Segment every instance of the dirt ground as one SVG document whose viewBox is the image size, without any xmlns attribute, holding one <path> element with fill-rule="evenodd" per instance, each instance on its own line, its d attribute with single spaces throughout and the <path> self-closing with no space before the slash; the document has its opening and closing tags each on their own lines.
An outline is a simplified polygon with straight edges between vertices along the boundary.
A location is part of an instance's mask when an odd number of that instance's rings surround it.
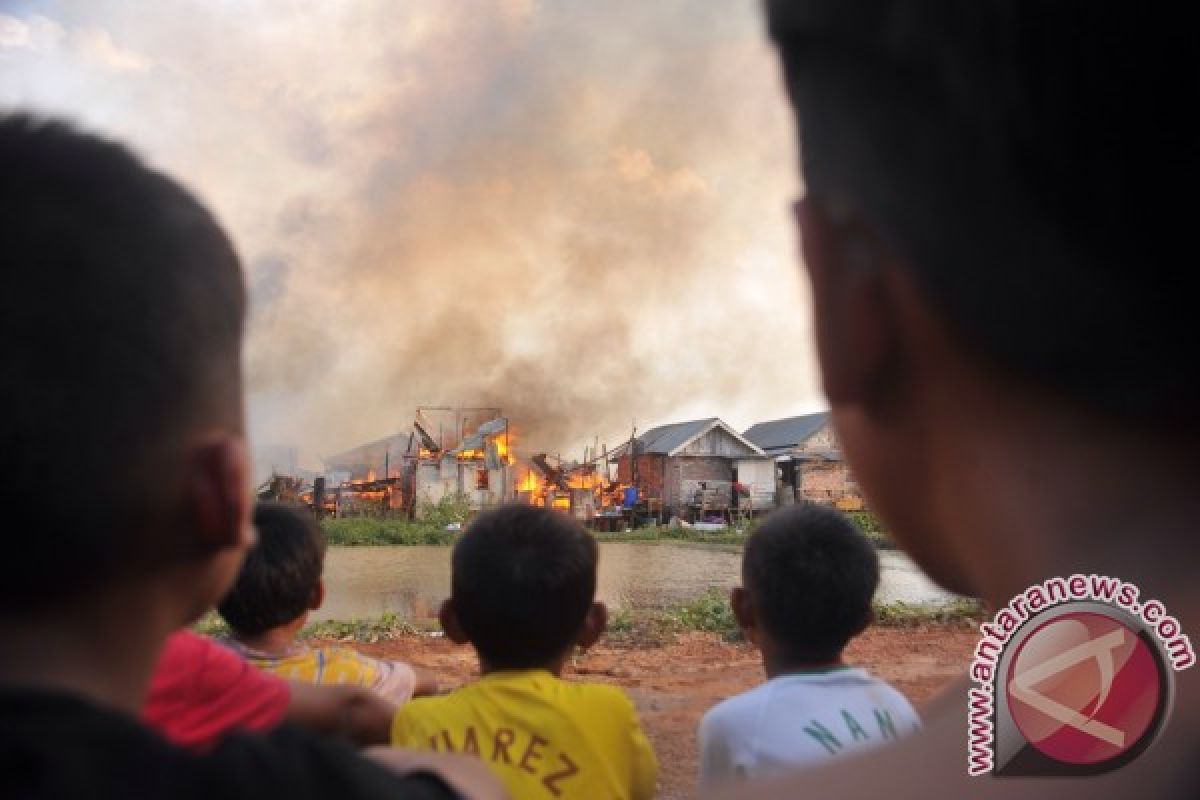
<svg viewBox="0 0 1200 800">
<path fill-rule="evenodd" d="M 728 644 L 711 633 L 680 634 L 668 645 L 630 647 L 603 643 L 571 665 L 567 677 L 622 686 L 634 701 L 660 762 L 659 797 L 669 800 L 693 795 L 697 762 L 695 731 L 702 713 L 719 701 L 756 685 L 764 679 L 756 652 L 744 644 Z M 852 643 L 846 654 L 847 662 L 866 668 L 899 688 L 919 709 L 945 684 L 964 674 L 978 634 L 965 627 L 932 626 L 913 628 L 872 628 Z M 445 686 L 456 687 L 474 678 L 478 669 L 470 648 L 457 646 L 442 638 L 412 636 L 371 644 L 351 644 L 369 655 L 399 659 L 436 671 Z"/>
</svg>

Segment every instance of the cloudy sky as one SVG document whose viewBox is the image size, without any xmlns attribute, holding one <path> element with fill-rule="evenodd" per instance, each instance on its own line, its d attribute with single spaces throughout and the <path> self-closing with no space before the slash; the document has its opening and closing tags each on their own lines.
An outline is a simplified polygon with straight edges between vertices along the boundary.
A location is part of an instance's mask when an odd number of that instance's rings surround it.
<svg viewBox="0 0 1200 800">
<path fill-rule="evenodd" d="M 501 405 L 526 433 L 528 447 L 575 450 L 596 436 L 613 444 L 638 427 L 698 416 L 720 415 L 737 426 L 822 407 L 788 204 L 797 192 L 791 124 L 755 0 L 329 0 L 167 0 L 156 2 L 0 0 L 0 105 L 56 113 L 122 139 L 198 192 L 229 228 L 246 265 L 252 301 L 247 361 L 252 436 L 259 442 L 298 444 L 311 459 L 407 427 L 415 404 Z"/>
</svg>

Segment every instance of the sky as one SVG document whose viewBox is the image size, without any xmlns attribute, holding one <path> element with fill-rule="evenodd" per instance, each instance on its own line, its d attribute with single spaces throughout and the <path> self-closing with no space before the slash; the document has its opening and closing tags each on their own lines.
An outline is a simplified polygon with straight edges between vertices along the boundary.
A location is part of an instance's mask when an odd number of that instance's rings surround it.
<svg viewBox="0 0 1200 800">
<path fill-rule="evenodd" d="M 249 425 L 255 443 L 297 445 L 305 462 L 409 427 L 416 405 L 500 406 L 521 432 L 517 447 L 571 453 L 598 438 L 614 446 L 636 427 L 716 415 L 737 426 L 823 408 L 790 204 L 799 191 L 792 124 L 756 0 L 375 0 L 312 2 L 273 0 L 0 2 L 0 105 L 67 117 L 87 129 L 118 138 L 196 192 L 228 229 L 244 262 L 251 303 L 246 354 Z"/>
</svg>

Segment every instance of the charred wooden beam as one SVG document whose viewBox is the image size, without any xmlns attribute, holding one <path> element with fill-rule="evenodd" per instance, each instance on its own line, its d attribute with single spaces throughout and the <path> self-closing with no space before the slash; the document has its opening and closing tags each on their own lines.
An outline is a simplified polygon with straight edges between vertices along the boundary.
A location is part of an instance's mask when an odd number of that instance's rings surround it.
<svg viewBox="0 0 1200 800">
<path fill-rule="evenodd" d="M 531 462 L 542 474 L 546 481 L 564 490 L 568 488 L 567 482 L 562 470 L 549 465 L 546 454 L 542 453 L 532 457 Z"/>
</svg>

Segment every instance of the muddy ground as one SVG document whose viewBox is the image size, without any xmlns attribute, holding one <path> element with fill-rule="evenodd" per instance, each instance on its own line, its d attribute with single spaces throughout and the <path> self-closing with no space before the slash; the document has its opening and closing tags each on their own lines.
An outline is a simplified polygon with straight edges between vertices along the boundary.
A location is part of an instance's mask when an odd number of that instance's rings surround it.
<svg viewBox="0 0 1200 800">
<path fill-rule="evenodd" d="M 613 684 L 624 688 L 634 701 L 660 760 L 660 797 L 669 800 L 693 795 L 697 762 L 695 730 L 702 713 L 721 700 L 758 684 L 764 679 L 756 652 L 744 644 L 730 644 L 711 633 L 681 633 L 665 644 L 626 645 L 618 643 L 602 644 L 575 662 L 566 677 Z M 964 673 L 978 634 L 965 626 L 928 626 L 912 628 L 873 628 L 853 642 L 847 652 L 847 662 L 866 667 L 904 692 L 919 710 L 941 688 Z M 473 653 L 442 638 L 411 636 L 375 643 L 347 643 L 367 654 L 404 660 L 438 672 L 444 685 L 454 687 L 473 679 L 477 671 Z"/>
</svg>

